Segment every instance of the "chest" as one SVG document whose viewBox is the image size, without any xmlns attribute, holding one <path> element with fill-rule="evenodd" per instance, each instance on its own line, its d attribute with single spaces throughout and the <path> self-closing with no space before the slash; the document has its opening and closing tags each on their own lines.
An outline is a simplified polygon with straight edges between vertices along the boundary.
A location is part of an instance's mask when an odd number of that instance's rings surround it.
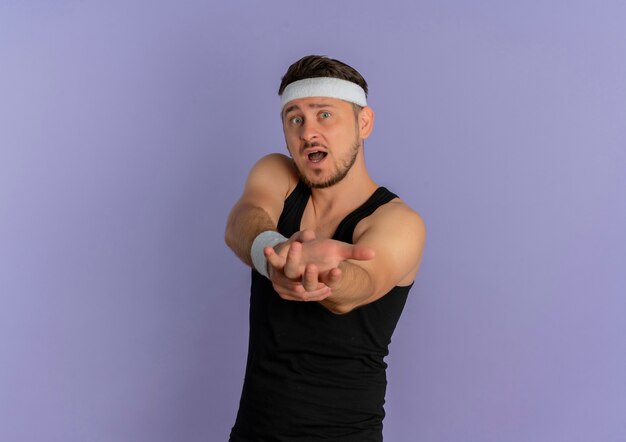
<svg viewBox="0 0 626 442">
<path fill-rule="evenodd" d="M 342 233 L 340 240 L 348 242 L 356 242 L 363 228 L 368 222 L 367 218 L 360 219 L 356 219 L 352 216 L 353 208 L 346 208 L 334 211 L 331 213 L 321 213 L 315 210 L 310 201 L 305 208 L 300 221 L 300 230 L 311 230 L 315 232 L 317 238 L 333 238 L 337 232 L 339 227 L 343 233 L 348 227 L 347 237 Z"/>
<path fill-rule="evenodd" d="M 300 230 L 311 230 L 315 232 L 317 238 L 332 238 L 339 225 L 345 216 L 345 213 L 343 216 L 339 214 L 331 215 L 317 214 L 308 204 L 300 221 Z"/>
</svg>

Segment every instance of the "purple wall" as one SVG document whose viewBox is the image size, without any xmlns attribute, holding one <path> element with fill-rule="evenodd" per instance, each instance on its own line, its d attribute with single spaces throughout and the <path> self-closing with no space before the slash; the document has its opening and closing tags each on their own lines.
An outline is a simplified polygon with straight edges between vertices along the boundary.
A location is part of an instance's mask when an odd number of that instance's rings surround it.
<svg viewBox="0 0 626 442">
<path fill-rule="evenodd" d="M 248 272 L 222 243 L 225 220 L 251 164 L 264 153 L 284 150 L 275 92 L 282 73 L 292 61 L 308 53 L 329 54 L 356 66 L 368 80 L 377 121 L 365 155 L 375 178 L 404 197 L 427 220 L 428 238 L 423 265 L 391 347 L 386 430 L 387 441 L 586 441 L 626 441 L 626 202 L 626 8 L 623 2 L 561 1 L 535 2 L 376 2 L 350 1 L 313 3 L 275 2 L 73 1 L 0 3 L 0 441 L 107 442 L 224 441 L 234 418 L 242 381 L 247 341 Z"/>
</svg>

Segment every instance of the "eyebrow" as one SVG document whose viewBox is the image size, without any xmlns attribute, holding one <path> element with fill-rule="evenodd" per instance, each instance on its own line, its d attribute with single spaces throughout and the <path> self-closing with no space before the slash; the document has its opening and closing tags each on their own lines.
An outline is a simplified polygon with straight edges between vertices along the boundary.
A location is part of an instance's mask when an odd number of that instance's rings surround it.
<svg viewBox="0 0 626 442">
<path fill-rule="evenodd" d="M 326 108 L 330 107 L 331 108 L 336 107 L 332 104 L 328 103 L 311 103 L 306 106 L 306 107 L 311 108 Z M 297 105 L 292 105 L 286 108 L 285 108 L 282 114 L 283 116 L 294 110 L 300 110 L 300 107 Z"/>
</svg>

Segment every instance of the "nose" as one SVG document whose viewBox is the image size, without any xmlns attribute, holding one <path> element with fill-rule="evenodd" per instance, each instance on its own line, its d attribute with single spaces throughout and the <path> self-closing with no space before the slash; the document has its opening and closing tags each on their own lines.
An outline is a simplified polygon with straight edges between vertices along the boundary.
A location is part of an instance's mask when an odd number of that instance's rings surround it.
<svg viewBox="0 0 626 442">
<path fill-rule="evenodd" d="M 310 142 L 314 140 L 319 137 L 318 125 L 315 119 L 311 119 L 309 118 L 304 121 L 300 129 L 300 138 L 304 141 Z"/>
</svg>

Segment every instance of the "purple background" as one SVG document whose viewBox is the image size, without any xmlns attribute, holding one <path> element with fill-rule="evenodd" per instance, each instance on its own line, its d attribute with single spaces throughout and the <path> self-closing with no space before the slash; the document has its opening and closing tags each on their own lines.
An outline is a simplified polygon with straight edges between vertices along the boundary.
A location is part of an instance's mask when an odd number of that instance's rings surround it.
<svg viewBox="0 0 626 442">
<path fill-rule="evenodd" d="M 234 420 L 242 382 L 247 343 L 248 271 L 222 243 L 225 219 L 253 162 L 265 153 L 284 150 L 276 92 L 280 77 L 289 64 L 307 53 L 329 54 L 357 67 L 371 84 L 370 103 L 378 114 L 374 132 L 366 147 L 366 158 L 375 180 L 398 193 L 424 217 L 429 231 L 423 265 L 391 347 L 386 428 L 386 441 L 626 441 L 626 5 L 620 1 L 513 1 L 328 2 L 20 1 L 0 2 L 0 441 L 224 441 Z"/>
</svg>

